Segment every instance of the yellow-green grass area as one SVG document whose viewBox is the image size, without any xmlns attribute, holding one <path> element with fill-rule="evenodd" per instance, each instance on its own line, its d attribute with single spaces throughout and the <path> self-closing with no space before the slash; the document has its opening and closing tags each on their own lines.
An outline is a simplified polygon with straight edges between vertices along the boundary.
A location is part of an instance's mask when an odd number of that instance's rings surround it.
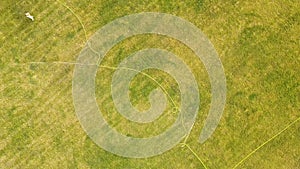
<svg viewBox="0 0 300 169">
<path fill-rule="evenodd" d="M 258 1 L 254 0 L 218 0 L 160 1 L 134 0 L 130 1 L 92 0 L 85 1 L 73 0 L 64 1 L 36 0 L 27 1 L 3 0 L 0 4 L 0 168 L 80 168 L 127 169 L 131 168 L 146 169 L 255 168 L 278 168 L 295 169 L 300 168 L 300 12 L 300 0 L 283 0 L 279 1 L 265 0 Z M 148 124 L 140 124 L 128 121 L 116 111 L 111 94 L 111 83 L 114 70 L 106 67 L 115 67 L 131 54 L 142 49 L 151 48 L 165 49 L 179 56 L 191 69 L 198 84 L 201 103 L 196 121 L 186 142 L 187 146 L 178 145 L 161 155 L 144 159 L 134 159 L 117 156 L 98 147 L 85 133 L 76 116 L 72 96 L 72 78 L 76 60 L 87 39 L 104 25 L 117 18 L 138 12 L 159 12 L 172 14 L 185 19 L 197 26 L 212 42 L 223 64 L 227 81 L 227 96 L 225 109 L 219 125 L 213 135 L 203 144 L 198 143 L 198 138 L 209 110 L 211 98 L 209 78 L 203 64 L 188 47 L 174 39 L 163 36 L 147 34 L 135 36 L 122 41 L 111 49 L 101 63 L 96 76 L 96 98 L 98 105 L 106 120 L 110 125 L 122 134 L 134 137 L 152 137 L 164 131 L 176 120 L 178 113 L 169 99 L 167 108 L 157 120 Z M 159 70 L 149 69 L 137 75 L 131 82 L 129 93 L 132 104 L 139 110 L 147 110 L 150 105 L 147 97 L 151 91 L 158 87 L 157 82 L 163 87 L 176 104 L 180 104 L 180 93 L 177 82 L 169 75 Z M 34 22 L 24 16 L 28 11 L 36 18 Z M 143 73 L 153 78 L 146 78 Z"/>
</svg>

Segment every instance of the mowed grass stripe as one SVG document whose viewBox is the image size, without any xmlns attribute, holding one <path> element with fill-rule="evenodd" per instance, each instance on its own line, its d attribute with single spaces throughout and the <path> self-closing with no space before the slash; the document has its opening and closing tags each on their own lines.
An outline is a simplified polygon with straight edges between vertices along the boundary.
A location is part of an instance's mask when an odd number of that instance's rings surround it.
<svg viewBox="0 0 300 169">
<path fill-rule="evenodd" d="M 273 2 L 271 6 L 267 5 L 267 0 L 253 4 L 249 1 L 224 3 L 220 1 L 204 2 L 205 9 L 196 12 L 188 5 L 183 8 L 174 9 L 180 2 L 174 2 L 169 6 L 159 6 L 167 3 L 151 2 L 154 10 L 169 13 L 176 13 L 179 17 L 189 18 L 204 30 L 219 51 L 227 73 L 230 99 L 224 116 L 229 118 L 223 118 L 212 139 L 202 145 L 198 145 L 197 138 L 203 122 L 199 119 L 189 141 L 196 152 L 200 152 L 210 168 L 230 168 L 246 152 L 251 152 L 257 143 L 257 138 L 266 138 L 266 140 L 274 134 L 269 132 L 286 122 L 297 117 L 297 90 L 293 90 L 297 83 L 297 78 L 276 70 L 286 70 L 296 75 L 298 66 L 296 41 L 290 41 L 297 38 L 295 34 L 299 28 L 288 29 L 290 24 L 297 22 L 292 19 L 285 20 L 290 15 L 297 12 L 298 1 Z M 61 102 L 71 103 L 67 98 L 71 95 L 69 90 L 63 91 L 55 98 L 46 106 L 39 110 L 47 100 L 64 85 L 48 86 L 51 81 L 60 80 L 50 75 L 52 71 L 55 76 L 61 77 L 61 68 L 48 65 L 38 65 L 46 69 L 35 69 L 38 79 L 44 80 L 45 84 L 39 82 L 34 85 L 30 84 L 26 87 L 26 82 L 18 72 L 23 70 L 11 68 L 14 72 L 3 76 L 7 80 L 3 80 L 0 91 L 6 86 L 13 90 L 15 85 L 23 85 L 14 92 L 23 93 L 19 96 L 11 92 L 12 99 L 0 99 L 2 105 L 8 107 L 14 105 L 29 105 L 21 111 L 33 110 L 37 109 L 40 113 L 33 122 L 38 126 L 33 132 L 43 135 L 45 140 L 34 140 L 29 150 L 7 149 L 1 154 L 0 161 L 6 158 L 6 152 L 18 154 L 15 158 L 24 158 L 32 155 L 32 160 L 26 158 L 28 162 L 25 167 L 30 168 L 42 167 L 46 168 L 61 167 L 68 163 L 72 165 L 72 154 L 66 150 L 71 146 L 77 154 L 78 166 L 87 166 L 93 168 L 169 168 L 188 168 L 189 164 L 185 163 L 187 154 L 176 151 L 172 151 L 157 157 L 144 160 L 124 159 L 103 151 L 88 139 L 89 146 L 84 147 L 81 143 L 65 143 L 54 144 L 55 140 L 51 137 L 62 132 L 60 126 L 76 121 L 72 113 L 66 115 L 67 117 L 56 123 L 54 121 L 63 116 L 55 112 L 66 112 L 73 109 Z M 66 16 L 77 30 L 65 28 L 61 25 L 70 25 L 62 22 L 58 30 L 54 30 L 56 13 L 54 12 L 43 21 L 43 29 L 37 30 L 42 32 L 34 42 L 24 48 L 25 43 L 11 37 L 6 39 L 8 44 L 0 44 L 2 51 L 16 48 L 16 50 L 5 52 L 4 57 L 0 57 L 2 64 L 7 64 L 16 54 L 27 57 L 18 59 L 25 64 L 31 61 L 55 61 L 70 60 L 74 62 L 81 45 L 85 42 L 79 23 L 74 19 L 70 18 L 71 14 L 63 13 L 61 20 Z M 120 16 L 138 11 L 149 10 L 149 6 L 146 2 L 118 3 L 105 2 L 69 1 L 65 4 L 70 5 L 86 25 L 87 29 L 94 30 L 87 33 L 90 34 L 104 24 Z M 272 144 L 274 155 L 267 150 L 247 161 L 247 166 L 255 166 L 260 157 L 268 157 L 269 163 L 263 163 L 262 167 L 270 168 L 273 164 L 287 168 L 292 168 L 291 163 L 282 163 L 276 156 L 281 142 Z M 26 125 L 22 125 L 29 117 L 19 122 L 20 118 L 25 117 L 27 113 L 17 118 L 9 118 L 3 116 L 0 121 L 6 125 L 11 124 L 16 124 L 17 132 L 22 135 L 21 129 L 26 133 Z M 35 98 L 39 98 L 35 107 L 28 101 L 20 102 L 29 97 L 23 94 L 31 90 L 35 90 Z M 296 162 L 297 158 L 291 155 L 292 151 L 288 150 L 284 160 Z M 49 32 L 56 33 L 62 31 L 55 36 L 56 40 L 50 38 L 43 42 L 43 35 L 49 36 Z M 78 33 L 68 42 L 64 36 L 70 31 Z M 79 125 L 69 125 L 78 129 L 72 127 L 72 132 L 83 132 Z M 35 33 L 29 29 L 21 34 L 29 37 Z M 27 54 L 27 48 L 33 48 L 41 43 L 45 43 L 36 50 L 30 50 Z M 56 44 L 48 54 L 47 44 Z M 29 145 L 27 140 L 19 140 L 20 145 Z M 285 34 L 279 24 L 284 24 L 284 31 L 291 31 Z M 273 36 L 264 41 L 266 33 Z M 57 7 L 58 11 L 68 11 L 61 7 Z M 46 118 L 47 125 L 43 125 L 42 118 Z M 21 165 L 13 164 L 13 159 L 10 163 L 16 168 Z M 238 97 L 234 97 L 235 93 L 243 93 Z M 21 164 L 25 164 L 26 160 L 18 160 Z M 1 162 L 0 168 L 8 168 Z M 12 11 L 5 14 L 15 16 Z M 41 4 L 40 9 L 49 2 L 47 0 L 45 4 Z M 16 79 L 8 78 L 4 76 L 14 76 Z M 39 152 L 41 156 L 35 155 L 34 151 Z M 195 160 L 190 162 L 196 164 L 200 163 Z M 38 90 L 38 85 L 45 90 Z M 70 141 L 77 139 L 70 136 Z M 38 73 L 45 71 L 45 75 Z M 282 99 L 286 104 L 280 103 Z M 270 77 L 269 72 L 274 72 Z M 191 165 L 190 168 L 198 168 L 196 167 Z M 263 28 L 260 32 L 257 28 Z M 3 72 L 9 72 L 8 68 Z M 176 161 L 168 163 L 164 161 Z M 16 35 L 21 32 L 15 31 Z M 21 100 L 14 104 L 17 99 Z M 11 27 L 10 31 L 16 28 Z M 240 52 L 232 52 L 236 50 Z"/>
<path fill-rule="evenodd" d="M 45 112 L 51 112 L 51 108 L 47 107 L 48 106 L 54 101 L 58 98 L 59 98 L 60 94 L 65 92 L 66 90 L 70 90 L 71 86 L 72 85 L 69 85 L 63 88 L 64 89 L 54 90 L 55 94 L 50 96 L 44 104 L 43 102 L 43 106 L 41 106 L 39 110 L 35 111 L 36 112 L 35 117 L 36 115 L 35 121 L 39 121 L 38 125 L 35 126 L 35 128 L 44 128 L 43 123 L 45 119 L 50 119 L 48 118 L 52 116 Z M 38 145 L 39 148 L 44 146 L 44 147 L 46 147 L 45 153 L 47 149 L 47 148 L 51 148 L 51 146 L 47 144 L 45 146 L 43 141 L 41 145 L 41 140 L 46 140 L 47 136 L 49 136 L 49 130 L 51 134 L 51 130 L 52 131 L 58 126 L 54 125 L 52 127 L 48 128 L 43 132 L 41 132 L 39 136 L 35 137 L 32 141 L 33 141 L 30 145 L 26 145 L 26 147 L 34 146 L 35 145 L 34 141 L 39 141 L 38 142 L 36 145 Z M 15 157 L 14 153 L 13 155 L 12 153 L 10 157 L 9 155 L 9 159 L 16 158 L 17 162 L 19 160 L 20 160 L 24 159 L 24 158 Z M 27 125 L 29 121 L 28 120 L 26 124 L 25 122 L 22 126 L 19 127 L 19 131 L 22 132 L 22 131 Z M 50 124 L 47 124 L 47 126 L 51 126 L 51 124 L 55 124 L 57 122 L 55 121 L 50 121 Z M 16 130 L 15 132 L 9 135 L 13 137 L 17 134 L 18 134 Z M 50 138 L 47 140 L 51 140 Z M 25 158 L 26 159 L 24 161 L 28 160 Z M 27 156 L 25 155 L 24 155 L 25 157 Z M 30 158 L 30 156 L 27 157 Z M 49 111 L 44 111 L 47 110 Z"/>
<path fill-rule="evenodd" d="M 33 12 L 28 10 L 35 8 L 35 9 L 39 9 L 43 11 L 47 11 L 52 10 L 54 11 L 55 7 L 48 4 L 47 5 L 43 5 L 46 3 L 43 1 L 39 1 L 35 3 L 26 5 L 21 5 L 20 6 L 21 2 L 31 2 L 29 1 L 20 1 L 20 3 L 15 5 L 16 4 L 12 4 L 10 5 L 17 7 L 15 8 L 14 8 L 10 6 L 7 8 L 11 10 L 5 10 L 4 11 L 2 14 L 1 18 L 6 18 L 2 20 L 5 23 L 13 23 L 15 24 L 13 28 L 9 26 L 9 32 L 4 32 L 5 34 L 4 38 L 7 39 L 9 39 L 13 37 L 19 32 L 26 32 L 31 27 L 25 27 L 25 24 L 32 22 L 29 20 L 30 19 L 25 17 L 25 12 L 31 12 L 33 15 Z M 17 14 L 15 14 L 12 10 L 17 11 Z"/>
<path fill-rule="evenodd" d="M 65 23 L 76 23 L 75 18 L 71 14 L 68 16 L 69 12 L 65 9 L 63 7 L 59 8 L 59 4 L 53 5 L 54 3 L 50 4 L 47 4 L 49 8 L 45 8 L 42 13 L 36 16 L 36 21 L 31 23 L 29 22 L 22 23 L 29 26 L 23 29 L 19 34 L 19 30 L 11 29 L 16 31 L 10 33 L 12 34 L 4 36 L 10 38 L 17 38 L 15 44 L 21 42 L 22 44 L 17 47 L 17 55 L 20 56 L 8 57 L 11 61 L 9 62 L 14 62 L 13 58 L 15 57 L 20 58 L 21 62 L 24 60 L 27 60 L 26 57 L 31 56 L 39 56 L 35 53 L 42 53 L 46 55 L 50 52 L 53 45 L 58 42 L 64 42 L 66 32 L 72 31 L 72 27 L 74 29 L 75 24 L 71 25 Z M 11 56 L 16 55 L 12 53 L 8 51 L 4 52 Z M 59 15 L 56 9 L 59 9 L 64 12 Z M 4 44 L 4 47 L 10 46 L 12 44 Z M 54 31 L 48 32 L 42 30 L 49 30 L 49 29 Z M 56 24 L 44 25 L 49 24 L 49 21 Z M 57 19 L 62 17 L 61 16 L 65 17 L 62 19 Z M 39 41 L 39 39 L 44 39 L 43 41 Z M 41 61 L 36 59 L 35 61 Z M 25 20 L 28 19 L 24 17 Z M 15 36 L 17 32 L 17 36 Z M 84 40 L 81 41 L 84 42 Z"/>
<path fill-rule="evenodd" d="M 56 89 L 55 86 L 59 85 L 58 84 L 54 84 L 50 82 L 48 85 L 51 87 L 55 88 L 51 90 L 51 88 L 47 90 L 42 90 L 39 95 L 35 96 L 35 98 L 28 101 L 32 102 L 33 100 L 33 102 L 38 100 L 38 98 L 41 98 L 41 95 L 46 93 L 50 90 L 56 94 L 53 95 L 49 95 L 49 96 L 45 98 L 46 102 L 42 103 L 42 106 L 38 107 L 42 109 L 40 110 L 42 111 L 46 108 L 50 102 L 52 102 L 55 98 L 60 92 L 64 91 L 64 88 L 60 89 Z M 64 76 L 59 80 L 61 80 L 67 81 L 67 80 Z M 69 85 L 65 87 L 67 89 L 68 87 L 70 91 L 71 90 L 71 86 Z M 33 107 L 37 107 L 40 105 L 38 105 L 34 106 L 30 105 Z M 37 113 L 41 112 L 39 111 L 38 110 L 36 115 L 40 115 Z M 24 125 L 28 124 L 26 123 L 22 124 Z M 11 135 L 14 135 L 12 132 Z M 62 82 L 64 81 L 60 81 Z M 61 84 L 63 83 L 59 83 Z M 29 102 L 28 104 L 30 104 Z M 22 113 L 21 114 L 22 116 Z"/>
<path fill-rule="evenodd" d="M 58 97 L 60 93 L 64 93 L 66 90 L 70 90 L 71 88 L 71 83 L 62 89 L 58 88 L 55 88 L 56 86 L 57 85 L 50 82 L 48 85 L 49 87 L 50 85 L 50 89 L 48 89 L 48 91 L 51 90 L 55 93 L 55 94 L 46 98 L 47 101 L 42 103 L 41 109 L 38 109 L 41 111 L 35 111 L 35 116 L 37 116 L 41 117 L 35 120 L 41 121 L 46 118 L 47 118 L 48 115 L 46 114 L 42 114 L 41 113 L 45 110 L 50 110 L 46 107 L 50 104 Z M 10 136 L 13 137 L 20 131 L 22 132 L 22 129 L 27 126 L 29 121 L 26 122 L 21 125 L 23 126 L 19 126 L 20 128 L 12 133 L 10 133 Z M 43 90 L 43 92 L 40 92 L 40 93 L 37 97 L 42 94 L 47 93 L 47 91 L 47 90 Z M 63 75 L 60 79 L 57 80 L 63 80 L 61 79 L 67 80 L 65 76 L 67 75 Z M 55 86 L 51 88 L 54 84 Z M 42 116 L 38 116 L 40 115 L 40 113 Z M 40 127 L 43 128 L 41 125 Z M 67 82 L 66 84 L 68 84 Z M 37 104 L 36 106 L 38 106 Z M 25 107 L 24 109 L 26 109 Z M 36 126 L 38 127 L 40 126 Z"/>
<path fill-rule="evenodd" d="M 251 152 L 248 154 L 240 161 L 233 167 L 233 169 L 237 168 L 245 163 L 246 160 L 252 156 L 266 145 L 270 143 L 271 144 L 273 140 L 277 138 L 281 135 L 283 135 L 281 134 L 287 131 L 285 130 L 287 130 L 296 124 L 300 121 L 300 117 L 298 118 L 292 122 L 283 129 L 273 136 L 266 141 L 264 142 Z"/>
</svg>

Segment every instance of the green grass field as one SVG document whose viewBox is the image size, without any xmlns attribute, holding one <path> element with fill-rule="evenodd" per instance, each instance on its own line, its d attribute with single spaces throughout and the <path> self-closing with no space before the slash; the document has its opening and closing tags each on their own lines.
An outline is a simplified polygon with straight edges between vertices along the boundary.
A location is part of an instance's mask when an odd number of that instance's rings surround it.
<svg viewBox="0 0 300 169">
<path fill-rule="evenodd" d="M 218 169 L 244 168 L 299 169 L 300 165 L 300 0 L 260 0 L 194 0 L 154 1 L 137 0 L 127 1 L 95 0 L 41 1 L 33 0 L 29 1 L 3 0 L 0 4 L 0 168 L 53 168 L 150 169 L 199 169 L 203 168 Z M 198 143 L 198 138 L 209 110 L 211 93 L 208 76 L 203 64 L 189 48 L 178 41 L 162 36 L 148 34 L 131 37 L 114 46 L 105 57 L 101 65 L 116 67 L 122 60 L 132 53 L 145 48 L 159 48 L 168 50 L 181 57 L 193 72 L 199 87 L 201 103 L 195 124 L 186 142 L 188 146 L 179 145 L 161 155 L 144 159 L 133 159 L 121 157 L 107 152 L 99 147 L 86 135 L 75 114 L 72 95 L 72 78 L 76 60 L 87 39 L 104 25 L 120 17 L 138 12 L 158 12 L 172 14 L 190 21 L 206 34 L 218 53 L 224 67 L 227 83 L 227 96 L 225 109 L 218 127 L 212 136 L 203 144 Z M 125 135 L 136 137 L 149 137 L 161 133 L 175 121 L 176 115 L 171 104 L 159 119 L 149 124 L 140 124 L 129 121 L 116 112 L 110 92 L 110 86 L 114 70 L 99 67 L 96 78 L 96 92 L 97 102 L 107 121 L 117 130 Z M 143 75 L 137 75 L 131 83 L 130 94 L 132 104 L 139 110 L 145 110 L 149 108 L 148 94 L 158 85 Z M 165 88 L 176 103 L 180 103 L 180 92 L 175 80 L 164 72 L 150 69 L 145 71 Z M 25 12 L 30 12 L 35 18 L 34 22 L 25 17 Z"/>
</svg>

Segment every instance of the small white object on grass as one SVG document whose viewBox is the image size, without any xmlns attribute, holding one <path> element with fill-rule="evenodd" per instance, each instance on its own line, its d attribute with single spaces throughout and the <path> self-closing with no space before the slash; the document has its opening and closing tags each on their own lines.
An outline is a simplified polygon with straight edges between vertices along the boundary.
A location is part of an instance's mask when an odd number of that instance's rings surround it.
<svg viewBox="0 0 300 169">
<path fill-rule="evenodd" d="M 30 20 L 34 21 L 34 17 L 28 12 L 26 13 L 25 14 L 26 17 L 32 19 Z"/>
</svg>

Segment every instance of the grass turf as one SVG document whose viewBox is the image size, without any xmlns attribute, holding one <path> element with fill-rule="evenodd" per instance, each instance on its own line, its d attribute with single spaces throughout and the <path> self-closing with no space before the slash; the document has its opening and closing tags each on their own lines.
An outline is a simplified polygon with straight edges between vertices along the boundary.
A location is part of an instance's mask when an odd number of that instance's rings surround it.
<svg viewBox="0 0 300 169">
<path fill-rule="evenodd" d="M 202 64 L 187 47 L 172 39 L 153 35 L 142 35 L 127 39 L 116 46 L 109 52 L 102 64 L 116 67 L 129 53 L 150 47 L 157 47 L 171 51 L 181 57 L 192 70 L 199 85 L 201 104 L 196 123 L 188 139 L 187 143 L 208 168 L 232 168 L 239 164 L 236 168 L 300 168 L 300 125 L 298 121 L 243 161 L 247 155 L 278 133 L 291 123 L 300 117 L 300 106 L 299 102 L 300 84 L 300 36 L 300 2 L 287 0 L 279 1 L 264 0 L 260 1 L 239 1 L 235 0 L 225 1 L 157 1 L 76 1 L 63 2 L 78 15 L 85 27 L 88 38 L 102 26 L 119 17 L 138 12 L 160 12 L 169 13 L 184 18 L 199 27 L 209 38 L 218 52 L 224 67 L 227 80 L 227 103 L 220 124 L 211 138 L 201 146 L 197 140 L 209 109 L 210 99 L 210 86 L 206 72 Z M 0 168 L 174 168 L 205 168 L 187 147 L 177 146 L 162 155 L 146 159 L 130 159 L 117 156 L 103 150 L 91 141 L 80 126 L 75 114 L 72 101 L 72 79 L 74 64 L 52 63 L 55 62 L 75 62 L 80 51 L 85 44 L 85 32 L 75 16 L 64 6 L 56 1 L 11 1 L 5 0 L 0 2 L 0 163 Z M 164 115 L 155 122 L 144 125 L 136 124 L 126 120 L 116 112 L 110 96 L 110 84 L 113 71 L 100 67 L 96 78 L 97 90 L 96 89 L 97 101 L 109 123 L 122 133 L 134 136 L 150 136 L 161 132 L 173 122 L 176 114 L 170 113 L 173 107 L 169 106 Z M 133 105 L 142 110 L 150 107 L 146 95 L 157 86 L 151 80 L 138 75 L 131 83 L 130 93 Z M 149 69 L 146 73 L 153 77 L 164 86 L 176 102 L 180 101 L 178 90 L 173 78 L 159 71 Z M 28 11 L 36 17 L 34 23 L 23 15 Z"/>
</svg>

